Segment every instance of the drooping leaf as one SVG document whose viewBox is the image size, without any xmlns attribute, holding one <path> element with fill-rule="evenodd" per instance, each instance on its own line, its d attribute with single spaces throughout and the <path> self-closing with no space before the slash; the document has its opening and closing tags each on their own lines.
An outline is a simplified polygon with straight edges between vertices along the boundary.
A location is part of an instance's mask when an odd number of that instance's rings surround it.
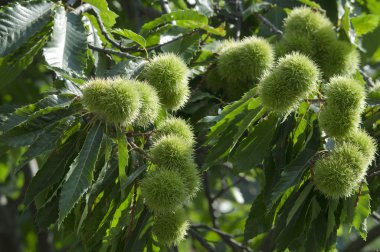
<svg viewBox="0 0 380 252">
<path fill-rule="evenodd" d="M 60 95 L 54 94 L 48 96 L 33 104 L 31 104 L 18 108 L 10 114 L 6 116 L 6 120 L 0 124 L 0 130 L 4 133 L 8 131 L 21 124 L 45 114 L 64 108 L 70 105 L 74 98 L 72 95 Z"/>
<path fill-rule="evenodd" d="M 314 156 L 317 152 L 320 147 L 320 137 L 319 128 L 316 123 L 314 123 L 313 130 L 309 136 L 306 144 L 303 150 L 299 153 L 297 157 L 284 167 L 282 171 L 280 180 L 276 184 L 273 190 L 271 198 L 271 202 L 272 204 L 277 200 L 279 196 L 289 188 L 295 185 L 300 182 L 302 176 L 307 168 L 312 164 L 310 163 Z"/>
<path fill-rule="evenodd" d="M 247 241 L 257 236 L 258 235 L 268 231 L 270 229 L 272 220 L 270 215 L 266 207 L 265 202 L 263 198 L 265 195 L 264 194 L 260 194 L 255 200 L 252 205 L 247 219 L 245 224 L 244 235 L 244 240 Z"/>
<path fill-rule="evenodd" d="M 43 114 L 34 118 L 33 116 L 26 121 L 18 125 L 0 136 L 0 143 L 1 143 L 7 146 L 16 147 L 24 146 L 32 144 L 42 133 L 52 125 L 61 120 L 68 117 L 72 116 L 81 106 L 79 102 L 74 102 L 68 107 L 55 110 L 46 114 Z"/>
<path fill-rule="evenodd" d="M 243 139 L 239 146 L 237 147 L 236 151 L 233 156 L 233 161 L 232 161 L 238 172 L 241 171 L 245 171 L 250 168 L 252 168 L 263 160 L 268 149 L 270 145 L 273 135 L 275 131 L 277 120 L 276 116 L 272 115 L 265 119 L 261 121 L 255 126 L 251 132 L 249 132 L 247 137 Z"/>
<path fill-rule="evenodd" d="M 38 171 L 36 175 L 33 178 L 29 186 L 25 196 L 25 205 L 29 205 L 36 196 L 43 191 L 61 180 L 67 170 L 68 166 L 71 162 L 74 157 L 75 151 L 75 139 L 70 140 L 63 145 L 54 150 L 45 163 Z"/>
<path fill-rule="evenodd" d="M 74 72 L 80 75 L 82 73 L 86 63 L 86 58 L 87 42 L 85 29 L 80 17 L 73 13 L 67 13 L 63 7 L 59 7 L 56 11 L 53 32 L 50 40 L 44 49 L 45 60 L 50 66 L 62 69 L 69 72 Z"/>
<path fill-rule="evenodd" d="M 79 128 L 74 118 L 69 118 L 71 119 L 65 120 L 65 119 L 54 124 L 50 126 L 46 129 L 44 129 L 44 133 L 39 135 L 37 138 L 23 155 L 20 160 L 19 169 L 21 169 L 24 164 L 34 158 L 40 155 L 49 151 L 53 150 L 55 146 L 67 136 L 67 137 L 76 132 Z"/>
<path fill-rule="evenodd" d="M 128 151 L 128 143 L 126 137 L 122 132 L 118 131 L 118 151 L 119 169 L 119 178 L 121 189 L 122 195 L 124 194 L 122 188 L 125 183 L 126 183 L 127 177 L 126 170 L 128 163 L 129 156 Z"/>
<path fill-rule="evenodd" d="M 260 119 L 264 114 L 261 106 L 261 102 L 260 98 L 253 98 L 235 102 L 237 105 L 233 104 L 227 107 L 223 110 L 221 115 L 216 117 L 218 121 L 211 129 L 206 141 L 207 146 L 208 145 L 212 147 L 208 154 L 206 160 L 207 165 L 214 164 L 223 160 L 225 160 L 232 151 L 234 146 L 248 127 Z"/>
<path fill-rule="evenodd" d="M 95 166 L 101 146 L 103 135 L 103 130 L 100 121 L 92 126 L 86 138 L 81 150 L 70 167 L 70 169 L 65 179 L 60 196 L 59 207 L 59 223 L 61 224 L 66 217 L 69 213 L 76 203 L 85 192 L 91 184 L 93 176 L 93 170 Z"/>
<path fill-rule="evenodd" d="M 0 13 L 0 57 L 7 55 L 10 52 L 18 48 L 35 34 L 42 30 L 45 25 L 50 21 L 53 3 L 48 1 L 32 1 L 21 4 L 17 3 L 4 7 Z"/>
</svg>

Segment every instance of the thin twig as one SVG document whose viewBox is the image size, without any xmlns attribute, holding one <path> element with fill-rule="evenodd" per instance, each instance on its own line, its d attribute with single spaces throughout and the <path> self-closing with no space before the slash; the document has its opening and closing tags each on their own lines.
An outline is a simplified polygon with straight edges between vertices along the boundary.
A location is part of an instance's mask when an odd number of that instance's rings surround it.
<svg viewBox="0 0 380 252">
<path fill-rule="evenodd" d="M 121 45 L 121 42 L 118 42 L 111 38 L 98 12 L 94 7 L 87 3 L 80 6 L 72 12 L 75 13 L 80 14 L 84 12 L 92 11 L 96 19 L 99 26 L 100 30 L 102 34 L 106 39 L 108 41 L 114 46 L 120 50 L 122 51 L 126 51 L 129 49 L 128 48 Z M 134 58 L 136 57 L 128 54 L 125 54 L 121 57 Z"/>
<path fill-rule="evenodd" d="M 71 12 L 77 15 L 80 15 L 85 12 L 92 10 L 93 8 L 90 4 L 86 3 L 82 5 L 81 5 Z"/>
<path fill-rule="evenodd" d="M 271 31 L 282 36 L 283 34 L 283 32 L 279 29 L 272 23 L 266 18 L 259 13 L 255 13 L 255 14 L 265 25 L 269 27 L 270 31 Z"/>
<path fill-rule="evenodd" d="M 245 246 L 233 239 L 233 236 L 229 234 L 224 232 L 221 230 L 217 228 L 212 227 L 202 224 L 194 224 L 190 226 L 194 229 L 206 229 L 212 231 L 216 233 L 227 243 L 235 250 L 233 251 L 252 251 L 251 249 Z"/>
<path fill-rule="evenodd" d="M 315 99 L 305 99 L 303 100 L 309 103 L 322 103 L 326 102 L 326 99 L 322 99 L 319 98 Z"/>
<path fill-rule="evenodd" d="M 189 229 L 188 232 L 192 237 L 199 241 L 199 242 L 207 251 L 212 252 L 216 251 L 203 237 L 194 230 L 193 229 Z"/>
<path fill-rule="evenodd" d="M 141 57 L 134 56 L 130 54 L 123 52 L 110 49 L 106 48 L 98 47 L 90 44 L 88 45 L 90 49 L 100 52 L 104 52 L 103 53 L 116 55 L 123 58 L 133 59 L 137 59 Z"/>
<path fill-rule="evenodd" d="M 210 189 L 208 173 L 206 172 L 204 172 L 203 175 L 203 179 L 205 195 L 207 199 L 209 208 L 209 212 L 211 219 L 213 227 L 218 228 L 217 222 L 216 219 L 215 212 L 213 206 L 213 202 Z"/>
<path fill-rule="evenodd" d="M 367 175 L 367 177 L 371 177 L 375 176 L 380 175 L 380 170 L 373 172 Z"/>
<path fill-rule="evenodd" d="M 366 82 L 367 87 L 374 87 L 375 85 L 374 81 L 373 80 L 363 69 L 359 69 L 359 71 L 363 78 Z"/>
<path fill-rule="evenodd" d="M 134 150 L 141 154 L 144 158 L 148 159 L 149 157 L 147 153 L 142 149 L 136 145 L 133 141 L 128 140 L 128 142 L 132 149 L 130 150 Z"/>
<path fill-rule="evenodd" d="M 228 191 L 233 187 L 234 187 L 241 182 L 245 180 L 245 177 L 239 177 L 239 179 L 238 179 L 232 184 L 226 187 L 225 187 L 221 190 L 213 197 L 212 196 L 211 200 L 214 201 Z"/>
<path fill-rule="evenodd" d="M 356 208 L 358 204 L 359 200 L 360 197 L 362 193 L 362 190 L 363 180 L 360 185 L 359 189 L 355 202 L 354 207 Z"/>
</svg>

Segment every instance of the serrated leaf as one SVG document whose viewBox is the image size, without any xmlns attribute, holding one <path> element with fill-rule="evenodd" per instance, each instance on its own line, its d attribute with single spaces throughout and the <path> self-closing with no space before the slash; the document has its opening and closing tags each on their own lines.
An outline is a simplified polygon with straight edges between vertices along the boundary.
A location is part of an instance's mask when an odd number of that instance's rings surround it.
<svg viewBox="0 0 380 252">
<path fill-rule="evenodd" d="M 379 25 L 380 19 L 380 15 L 370 14 L 361 14 L 361 15 L 354 17 L 350 18 L 353 25 L 355 31 L 358 36 L 359 36 L 372 32 Z"/>
<path fill-rule="evenodd" d="M 126 29 L 116 29 L 112 31 L 114 33 L 120 35 L 133 41 L 140 45 L 141 47 L 145 49 L 146 47 L 146 40 L 140 35 L 130 30 Z"/>
<path fill-rule="evenodd" d="M 75 122 L 74 118 L 69 118 L 71 119 L 65 120 L 65 119 L 54 124 L 50 126 L 46 129 L 44 129 L 44 133 L 39 135 L 37 138 L 23 155 L 21 158 L 17 171 L 22 168 L 22 166 L 32 159 L 37 157 L 42 154 L 49 151 L 53 150 L 56 144 L 58 144 L 61 139 L 67 134 L 66 131 L 70 131 L 70 134 L 75 133 L 69 129 L 73 127 L 77 129 L 75 126 Z"/>
<path fill-rule="evenodd" d="M 233 156 L 233 160 L 232 161 L 237 170 L 237 172 L 242 171 L 252 168 L 263 160 L 272 140 L 276 127 L 277 117 L 272 115 L 266 119 L 258 123 L 248 135 L 247 137 L 243 139 L 239 146 L 237 147 L 236 151 Z"/>
<path fill-rule="evenodd" d="M 48 39 L 48 35 L 50 31 L 49 27 L 45 27 L 42 32 L 37 34 L 26 43 L 24 43 L 21 47 L 9 54 L 4 57 L 0 58 L 0 77 L 1 75 L 0 89 L 5 87 L 13 81 L 32 63 L 34 58 L 46 43 Z"/>
<path fill-rule="evenodd" d="M 44 130 L 57 122 L 67 117 L 69 117 L 76 112 L 77 112 L 81 105 L 79 102 L 74 102 L 67 108 L 62 108 L 40 116 L 35 117 L 31 116 L 27 121 L 10 130 L 4 134 L 0 136 L 0 143 L 1 143 L 7 146 L 16 147 L 24 146 L 32 144 L 44 131 Z"/>
<path fill-rule="evenodd" d="M 22 3 L 24 4 L 17 3 L 4 7 L 0 13 L 0 57 L 1 57 L 18 48 L 27 41 L 35 34 L 42 30 L 45 25 L 50 21 L 51 10 L 53 6 L 53 2 L 41 1 L 31 1 L 28 3 Z"/>
<path fill-rule="evenodd" d="M 31 104 L 18 108 L 13 112 L 7 116 L 6 120 L 0 124 L 0 130 L 4 133 L 20 125 L 21 124 L 45 114 L 47 114 L 56 110 L 64 108 L 68 106 L 73 102 L 74 96 L 70 95 L 60 95 L 54 94 L 46 97 L 33 104 Z"/>
<path fill-rule="evenodd" d="M 75 150 L 74 146 L 76 141 L 68 141 L 68 142 L 56 149 L 52 153 L 42 167 L 41 167 L 33 178 L 30 184 L 26 193 L 24 202 L 27 207 L 32 201 L 33 201 L 35 197 L 46 189 L 58 182 L 62 179 L 69 165 L 74 157 Z"/>
<path fill-rule="evenodd" d="M 275 203 L 279 196 L 289 188 L 299 183 L 305 170 L 310 166 L 310 162 L 320 147 L 320 137 L 319 128 L 316 123 L 314 123 L 313 130 L 310 135 L 304 148 L 298 155 L 298 156 L 287 165 L 283 169 L 280 180 L 276 184 L 273 190 L 271 198 L 271 204 Z"/>
<path fill-rule="evenodd" d="M 125 60 L 118 63 L 105 72 L 105 76 L 109 77 L 121 75 L 122 76 L 129 79 L 133 79 L 137 77 L 141 72 L 147 61 L 138 59 L 139 60 Z"/>
<path fill-rule="evenodd" d="M 91 184 L 93 176 L 93 170 L 95 166 L 101 146 L 103 135 L 103 130 L 100 122 L 98 122 L 92 126 L 86 138 L 81 150 L 70 167 L 70 169 L 65 179 L 60 196 L 59 205 L 59 222 L 61 225 L 63 221 L 70 212 L 76 203 L 89 187 Z"/>
<path fill-rule="evenodd" d="M 50 40 L 45 47 L 43 53 L 46 61 L 50 66 L 62 69 L 69 72 L 73 71 L 81 75 L 86 63 L 87 40 L 85 36 L 86 32 L 80 17 L 73 13 L 67 13 L 63 7 L 59 7 L 56 11 L 54 22 L 53 32 Z"/>
<path fill-rule="evenodd" d="M 142 34 L 145 34 L 154 29 L 165 24 L 175 21 L 175 25 L 180 27 L 192 29 L 197 29 L 197 28 L 205 30 L 210 33 L 216 35 L 225 36 L 225 30 L 221 27 L 215 28 L 208 25 L 208 21 L 207 17 L 196 11 L 192 10 L 180 10 L 178 11 L 174 11 L 170 13 L 162 15 L 154 20 L 144 24 L 141 31 Z"/>
<path fill-rule="evenodd" d="M 207 137 L 206 144 L 212 147 L 206 158 L 206 164 L 208 165 L 225 160 L 232 151 L 234 146 L 248 127 L 252 124 L 259 120 L 264 113 L 261 107 L 261 102 L 260 98 L 253 98 L 251 99 L 243 99 L 227 107 L 223 110 L 221 115 L 217 117 L 217 123 L 211 127 L 210 132 Z"/>
<path fill-rule="evenodd" d="M 305 201 L 309 194 L 313 188 L 313 184 L 311 183 L 310 183 L 305 187 L 304 187 L 301 193 L 298 197 L 293 206 L 289 212 L 289 213 L 286 220 L 286 226 L 287 226 L 301 206 Z"/>
<path fill-rule="evenodd" d="M 362 191 L 354 211 L 354 217 L 352 222 L 352 226 L 358 231 L 361 237 L 365 240 L 366 240 L 367 236 L 367 218 L 370 214 L 371 212 L 371 208 L 370 201 L 371 199 L 367 185 L 363 184 L 362 187 Z"/>
<path fill-rule="evenodd" d="M 266 207 L 264 198 L 265 196 L 262 192 L 255 200 L 252 205 L 247 219 L 245 224 L 244 235 L 244 241 L 247 241 L 269 230 L 271 226 L 272 221 Z"/>
<path fill-rule="evenodd" d="M 116 18 L 119 16 L 108 8 L 108 4 L 106 0 L 85 0 L 82 2 L 86 2 L 97 8 L 97 10 L 96 10 L 99 14 L 101 18 L 102 21 L 107 28 L 111 28 L 116 22 Z"/>
</svg>

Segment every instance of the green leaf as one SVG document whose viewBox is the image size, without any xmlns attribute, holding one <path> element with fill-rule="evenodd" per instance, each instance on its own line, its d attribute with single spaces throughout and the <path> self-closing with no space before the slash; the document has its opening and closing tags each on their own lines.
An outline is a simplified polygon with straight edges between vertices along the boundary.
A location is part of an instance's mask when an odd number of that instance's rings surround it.
<svg viewBox="0 0 380 252">
<path fill-rule="evenodd" d="M 4 134 L 0 136 L 0 142 L 7 146 L 17 147 L 29 145 L 33 143 L 40 135 L 44 133 L 44 130 L 48 128 L 52 125 L 61 120 L 67 117 L 69 117 L 80 109 L 82 105 L 78 102 L 73 102 L 68 108 L 64 108 L 53 111 L 49 113 L 34 117 L 32 116 L 26 121 L 13 128 Z"/>
<path fill-rule="evenodd" d="M 297 0 L 300 2 L 311 7 L 318 9 L 322 9 L 320 5 L 317 3 L 313 1 L 309 0 Z"/>
<path fill-rule="evenodd" d="M 116 22 L 116 18 L 119 16 L 108 8 L 108 4 L 106 0 L 83 0 L 83 2 L 86 2 L 97 8 L 97 10 L 96 10 L 99 14 L 103 23 L 107 28 L 111 28 Z"/>
<path fill-rule="evenodd" d="M 247 137 L 243 139 L 237 148 L 233 156 L 234 169 L 236 166 L 237 172 L 242 171 L 246 171 L 251 168 L 252 168 L 263 160 L 267 151 L 268 150 L 276 128 L 277 121 L 277 117 L 271 114 L 269 117 L 261 121 L 249 132 Z"/>
<path fill-rule="evenodd" d="M 70 95 L 60 95 L 54 94 L 46 97 L 33 104 L 31 104 L 18 108 L 13 112 L 7 116 L 6 120 L 0 124 L 0 130 L 4 133 L 20 125 L 21 124 L 38 117 L 60 109 L 64 108 L 68 106 L 73 102 L 74 96 Z"/>
<path fill-rule="evenodd" d="M 264 1 L 262 2 L 258 2 L 254 4 L 250 4 L 248 8 L 243 11 L 242 14 L 243 20 L 245 20 L 250 16 L 257 13 L 264 12 L 264 13 L 275 6 L 274 4 Z"/>
<path fill-rule="evenodd" d="M 297 184 L 301 181 L 302 176 L 307 168 L 311 165 L 311 161 L 314 157 L 320 147 L 320 137 L 319 128 L 314 121 L 313 129 L 311 133 L 308 138 L 306 145 L 302 151 L 298 154 L 296 158 L 283 168 L 280 180 L 276 184 L 273 190 L 271 198 L 271 204 L 275 203 L 275 202 L 280 196 L 284 192 L 291 187 Z"/>
<path fill-rule="evenodd" d="M 42 1 L 29 1 L 31 2 L 22 4 L 18 3 L 12 4 L 4 7 L 0 13 L 0 57 L 7 55 L 10 52 L 18 48 L 27 41 L 35 34 L 42 30 L 45 25 L 50 21 L 51 11 L 53 4 L 52 2 Z"/>
<path fill-rule="evenodd" d="M 74 157 L 75 149 L 75 140 L 73 139 L 67 142 L 63 145 L 54 150 L 45 163 L 38 171 L 36 175 L 33 178 L 30 184 L 26 193 L 24 202 L 27 206 L 33 201 L 35 197 L 46 189 L 55 184 L 59 182 L 63 177 Z"/>
<path fill-rule="evenodd" d="M 124 190 L 122 190 L 123 185 L 126 184 L 127 177 L 126 170 L 128 163 L 129 158 L 128 151 L 128 143 L 126 137 L 123 133 L 118 130 L 118 141 L 117 139 L 118 144 L 118 148 L 119 172 L 119 178 L 121 189 L 122 195 L 124 196 L 123 194 Z"/>
<path fill-rule="evenodd" d="M 242 99 L 242 101 L 238 101 L 231 105 L 225 108 L 220 116 L 216 117 L 217 123 L 211 128 L 205 144 L 212 146 L 206 158 L 206 165 L 214 164 L 223 160 L 230 154 L 234 146 L 248 127 L 252 124 L 259 120 L 264 113 L 261 107 L 261 102 L 260 98 L 254 98 L 250 99 Z"/>
<path fill-rule="evenodd" d="M 43 30 L 43 33 L 38 33 L 40 34 L 35 35 L 35 38 L 30 39 L 27 43 L 23 44 L 20 48 L 16 50 L 4 57 L 0 59 L 0 77 L 1 75 L 0 89 L 5 87 L 17 78 L 23 71 L 25 69 L 32 63 L 34 58 L 37 54 L 42 48 L 45 44 L 48 39 L 48 31 Z"/>
<path fill-rule="evenodd" d="M 77 124 L 73 117 L 72 119 L 66 120 L 65 119 L 54 124 L 50 126 L 46 129 L 44 129 L 44 133 L 39 135 L 38 137 L 23 155 L 21 158 L 18 170 L 29 161 L 34 158 L 46 152 L 53 150 L 56 144 L 58 144 L 60 140 L 68 134 L 70 135 L 74 133 L 78 130 Z"/>
<path fill-rule="evenodd" d="M 270 215 L 267 210 L 264 198 L 265 196 L 262 192 L 255 200 L 252 205 L 247 219 L 245 224 L 244 235 L 244 241 L 247 241 L 257 236 L 258 235 L 268 231 L 270 229 L 272 220 L 271 219 Z"/>
<path fill-rule="evenodd" d="M 114 33 L 120 35 L 133 41 L 140 45 L 141 47 L 145 49 L 146 47 L 146 40 L 141 35 L 137 34 L 134 32 L 130 30 L 126 29 L 116 29 L 112 31 Z"/>
<path fill-rule="evenodd" d="M 160 26 L 164 25 L 173 21 L 175 21 L 175 25 L 180 27 L 192 29 L 197 29 L 197 28 L 205 30 L 210 33 L 216 35 L 225 36 L 225 31 L 222 27 L 216 28 L 212 27 L 208 25 L 208 21 L 207 17 L 194 10 L 180 10 L 178 11 L 174 11 L 170 13 L 161 16 L 150 22 L 144 24 L 141 31 L 142 34 L 145 34 L 154 29 Z"/>
<path fill-rule="evenodd" d="M 50 40 L 44 48 L 44 56 L 46 61 L 50 66 L 62 69 L 69 72 L 73 71 L 81 75 L 85 67 L 86 63 L 87 40 L 85 34 L 87 34 L 80 17 L 73 13 L 67 13 L 63 7 L 59 7 L 56 11 L 53 32 Z"/>
<path fill-rule="evenodd" d="M 378 27 L 380 20 L 380 15 L 370 14 L 361 14 L 361 15 L 354 17 L 351 18 L 352 23 L 355 31 L 358 36 L 360 36 L 371 32 Z"/>
<path fill-rule="evenodd" d="M 200 37 L 198 33 L 191 34 L 193 35 L 183 37 L 171 43 L 166 44 L 160 47 L 163 52 L 170 52 L 174 53 L 178 55 L 188 63 L 192 60 L 195 54 L 198 50 L 200 45 Z"/>
<path fill-rule="evenodd" d="M 288 217 L 287 215 L 286 226 L 287 226 L 294 216 L 296 212 L 300 209 L 301 205 L 303 204 L 313 188 L 313 184 L 312 183 L 308 183 L 306 187 L 304 187 L 301 193 L 298 197 L 293 206 L 289 212 Z"/>
<path fill-rule="evenodd" d="M 70 169 L 65 179 L 60 196 L 59 207 L 59 222 L 61 225 L 63 221 L 80 198 L 90 186 L 93 178 L 93 170 L 95 166 L 101 146 L 103 135 L 103 131 L 100 121 L 92 126 L 86 138 L 81 150 L 70 167 Z"/>
<path fill-rule="evenodd" d="M 105 71 L 105 76 L 111 77 L 114 76 L 118 76 L 120 75 L 126 78 L 132 79 L 137 77 L 140 74 L 144 67 L 147 61 L 145 60 L 138 59 L 136 60 L 128 60 L 122 61 L 112 67 L 109 70 Z"/>
<path fill-rule="evenodd" d="M 137 177 L 138 177 L 145 171 L 147 167 L 143 165 L 137 169 L 132 172 L 127 178 L 124 184 L 122 185 L 121 186 L 121 190 L 123 190 L 133 183 Z"/>
<path fill-rule="evenodd" d="M 354 228 L 358 231 L 361 237 L 365 240 L 366 240 L 367 236 L 367 218 L 370 214 L 371 212 L 371 208 L 370 201 L 371 199 L 367 185 L 363 184 L 362 187 L 361 195 L 360 195 L 356 206 L 353 220 L 352 224 Z"/>
<path fill-rule="evenodd" d="M 351 23 L 350 14 L 350 4 L 348 1 L 343 8 L 341 1 L 338 1 L 338 7 L 339 13 L 338 13 L 340 24 L 340 28 L 343 29 L 343 32 L 346 37 L 351 44 L 355 44 L 356 36 L 355 32 L 352 27 Z"/>
</svg>

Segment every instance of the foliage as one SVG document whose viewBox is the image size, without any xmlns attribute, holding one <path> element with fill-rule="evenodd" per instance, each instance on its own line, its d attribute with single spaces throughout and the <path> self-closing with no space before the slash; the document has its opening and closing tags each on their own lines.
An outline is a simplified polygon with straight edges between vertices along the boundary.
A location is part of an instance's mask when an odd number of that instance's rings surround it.
<svg viewBox="0 0 380 252">
<path fill-rule="evenodd" d="M 375 1 L 201 1 L 108 1 L 102 0 L 70 1 L 34 0 L 8 3 L 0 8 L 0 213 L 0 245 L 0 251 L 177 251 L 298 251 L 359 250 L 365 246 L 367 251 L 380 245 L 373 240 L 380 236 L 378 220 L 380 186 L 376 150 L 380 134 L 380 94 L 378 86 L 380 74 L 380 46 L 375 38 L 380 37 L 380 5 Z"/>
</svg>

